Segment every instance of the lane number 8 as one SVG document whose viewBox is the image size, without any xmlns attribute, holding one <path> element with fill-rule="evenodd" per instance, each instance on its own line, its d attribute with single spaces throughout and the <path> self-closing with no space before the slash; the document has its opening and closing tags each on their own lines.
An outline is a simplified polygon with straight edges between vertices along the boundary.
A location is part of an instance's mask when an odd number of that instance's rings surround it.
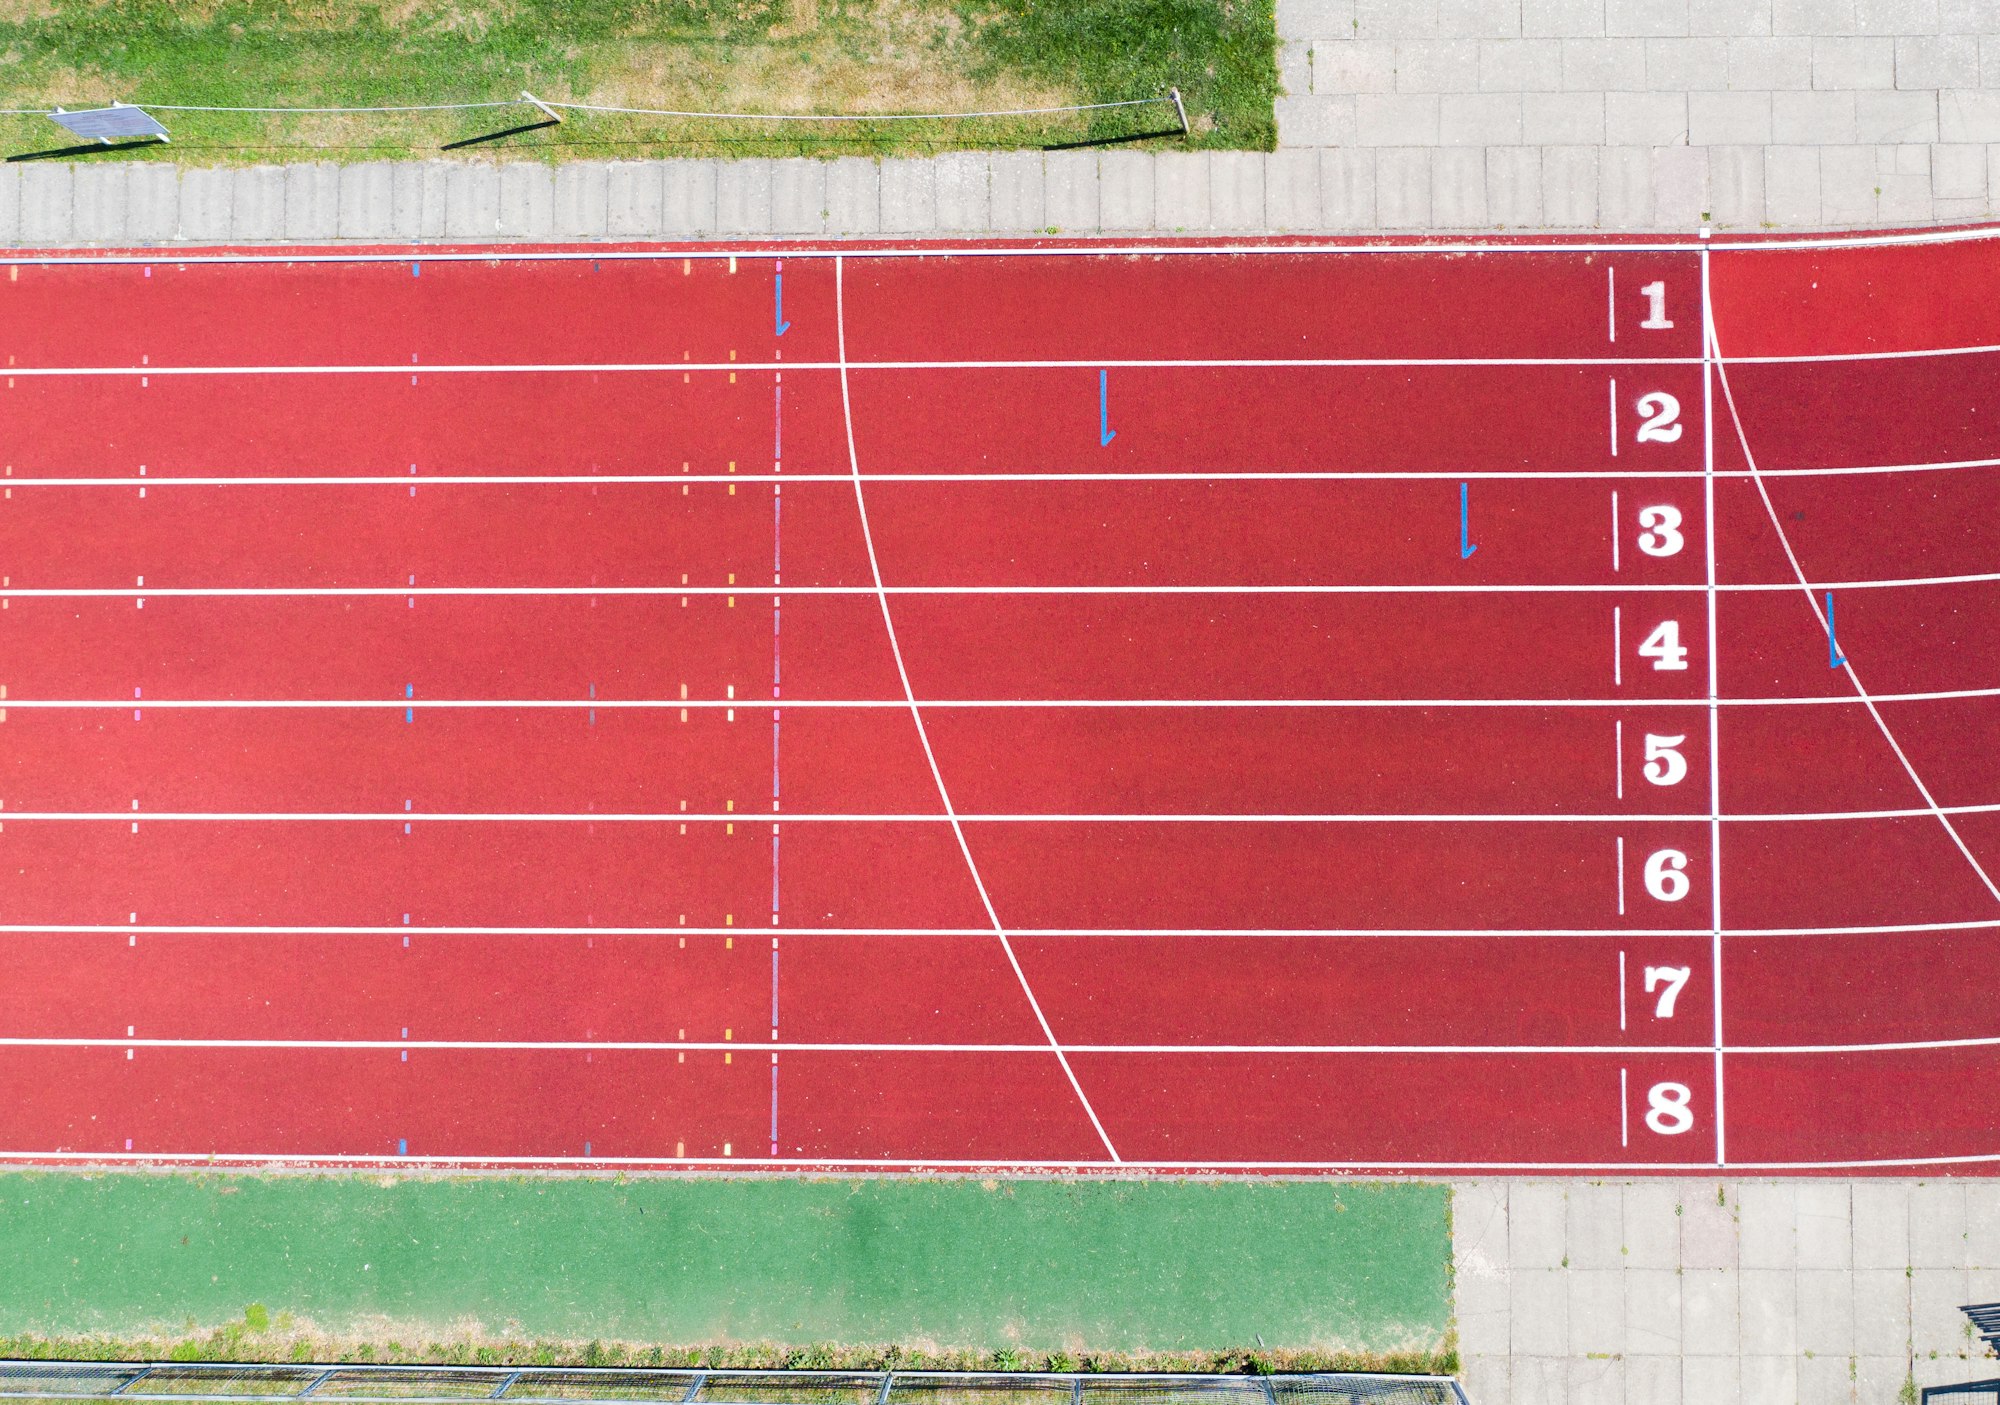
<svg viewBox="0 0 2000 1405">
<path fill-rule="evenodd" d="M 1664 1082 L 1651 1086 L 1648 1093 L 1649 1106 L 1644 1119 L 1648 1128 L 1656 1134 L 1670 1136 L 1684 1134 L 1692 1129 L 1694 1120 L 1691 1105 L 1692 1092 L 1687 1085 L 1675 1082 Z"/>
</svg>

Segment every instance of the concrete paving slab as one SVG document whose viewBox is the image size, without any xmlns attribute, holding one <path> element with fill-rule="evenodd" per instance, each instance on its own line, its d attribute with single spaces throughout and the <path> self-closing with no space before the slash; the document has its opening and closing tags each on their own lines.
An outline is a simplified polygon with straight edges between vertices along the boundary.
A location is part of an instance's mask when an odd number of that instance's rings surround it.
<svg viewBox="0 0 2000 1405">
<path fill-rule="evenodd" d="M 1126 151 L 1107 151 L 1099 155 L 1100 219 L 1105 231 L 1138 231 L 1153 229 L 1155 162 L 1145 153 Z"/>
<path fill-rule="evenodd" d="M 135 162 L 128 166 L 126 236 L 129 241 L 150 244 L 171 241 L 175 237 L 179 220 L 179 173 L 176 168 L 162 164 Z"/>
<path fill-rule="evenodd" d="M 1739 1275 L 1736 1270 L 1723 1268 L 1690 1268 L 1682 1273 L 1682 1349 L 1685 1358 L 1724 1356 L 1734 1361 L 1740 1350 L 1739 1321 Z"/>
<path fill-rule="evenodd" d="M 1043 232 L 1047 226 L 1044 199 L 1046 178 L 1041 151 L 993 153 L 989 161 L 989 220 L 992 231 L 1022 234 Z"/>
<path fill-rule="evenodd" d="M 179 236 L 183 241 L 218 242 L 229 239 L 233 223 L 233 201 L 235 190 L 235 171 L 226 169 L 193 168 L 183 172 L 181 178 Z"/>
<path fill-rule="evenodd" d="M 717 232 L 720 168 L 716 161 L 703 159 L 669 160 L 662 163 L 662 233 L 670 237 L 682 237 Z"/>
<path fill-rule="evenodd" d="M 1785 1269 L 1742 1269 L 1739 1274 L 1740 1352 L 1746 1357 L 1793 1357 L 1801 1350 L 1798 1338 L 1798 1291 L 1796 1271 Z"/>
<path fill-rule="evenodd" d="M 926 233 L 938 229 L 938 170 L 932 162 L 921 159 L 892 159 L 881 162 L 881 228 L 886 233 Z"/>
<path fill-rule="evenodd" d="M 1626 1330 L 1625 1352 L 1637 1356 L 1664 1356 L 1678 1359 L 1682 1351 L 1682 1278 L 1678 1269 L 1631 1269 L 1622 1273 Z"/>
<path fill-rule="evenodd" d="M 1494 226 L 1512 229 L 1534 229 L 1543 225 L 1541 151 L 1534 147 L 1496 147 L 1487 148 L 1485 154 L 1486 206 L 1489 219 Z"/>
<path fill-rule="evenodd" d="M 1911 1338 L 1911 1282 L 1908 1270 L 1855 1268 L 1852 1274 L 1853 1282 L 1855 1322 L 1851 1352 L 1863 1356 L 1907 1355 Z"/>
<path fill-rule="evenodd" d="M 1568 1188 L 1565 1205 L 1565 1244 L 1564 1261 L 1574 1270 L 1622 1269 L 1625 1265 L 1624 1228 L 1624 1186 L 1617 1183 L 1577 1182 Z"/>
<path fill-rule="evenodd" d="M 1322 226 L 1320 211 L 1320 168 L 1322 153 L 1309 150 L 1279 150 L 1264 157 L 1264 228 L 1277 232 L 1318 229 Z M 1372 198 L 1372 171 L 1368 184 Z"/>
<path fill-rule="evenodd" d="M 86 164 L 75 167 L 72 179 L 72 227 L 74 236 L 79 242 L 102 247 L 126 243 L 127 166 L 123 164 Z"/>
<path fill-rule="evenodd" d="M 1598 224 L 1598 149 L 1593 146 L 1552 146 L 1542 149 L 1542 211 L 1545 225 L 1558 230 L 1588 229 Z"/>
<path fill-rule="evenodd" d="M 605 235 L 608 228 L 609 162 L 573 162 L 560 165 L 556 170 L 554 196 L 554 224 L 558 235 L 588 237 Z"/>
<path fill-rule="evenodd" d="M 1682 1203 L 1681 1236 L 1681 1263 L 1689 1268 L 1734 1269 L 1741 1262 L 1734 1205 L 1727 1202 L 1726 1190 L 1717 1184 L 1695 1182 L 1685 1188 Z"/>
<path fill-rule="evenodd" d="M 827 230 L 827 164 L 816 159 L 792 158 L 774 162 L 772 194 L 772 223 L 774 232 L 797 235 L 817 235 Z"/>
<path fill-rule="evenodd" d="M 1373 218 L 1354 227 L 1376 226 L 1388 230 L 1424 230 L 1433 226 L 1432 150 L 1421 148 L 1396 148 L 1378 151 L 1350 153 L 1355 157 L 1372 159 L 1374 179 L 1373 198 Z M 1322 164 L 1322 205 L 1333 225 L 1332 213 L 1335 197 L 1347 193 L 1348 187 L 1334 179 L 1335 168 L 1330 161 Z"/>
<path fill-rule="evenodd" d="M 340 167 L 336 233 L 342 239 L 387 240 L 396 234 L 393 199 L 396 164 L 388 162 L 370 162 Z"/>
<path fill-rule="evenodd" d="M 1909 1263 L 1918 1269 L 1961 1269 L 1971 1266 L 1968 1257 L 1967 1191 L 1963 1182 L 1942 1179 L 1911 1187 L 1908 1205 Z"/>
<path fill-rule="evenodd" d="M 1211 176 L 1211 158 L 1207 152 L 1160 153 L 1153 163 L 1154 205 L 1151 227 L 1163 230 L 1182 231 L 1203 231 L 1212 225 Z"/>
<path fill-rule="evenodd" d="M 497 229 L 504 238 L 546 239 L 554 234 L 554 170 L 540 162 L 508 162 L 500 167 L 500 198 Z"/>
<path fill-rule="evenodd" d="M 606 232 L 613 237 L 656 237 L 664 231 L 664 188 L 662 164 L 657 161 L 610 161 L 606 174 Z"/>
<path fill-rule="evenodd" d="M 1905 1269 L 1911 1265 L 1911 1187 L 1898 1181 L 1856 1181 L 1852 1191 L 1854 1266 L 1858 1269 Z"/>
<path fill-rule="evenodd" d="M 986 153 L 954 152 L 936 158 L 936 220 L 938 229 L 970 234 L 986 233 L 991 226 L 991 170 Z"/>
<path fill-rule="evenodd" d="M 0 164 L 0 243 L 12 244 L 20 241 L 21 199 L 21 172 L 19 166 L 12 164 Z"/>
<path fill-rule="evenodd" d="M 290 241 L 321 242 L 336 237 L 338 232 L 339 168 L 335 163 L 322 162 L 284 167 L 283 204 L 283 237 Z"/>
<path fill-rule="evenodd" d="M 1268 228 L 1265 201 L 1265 190 L 1269 159 L 1265 154 L 1251 152 L 1209 152 L 1210 227 L 1223 231 L 1252 232 Z"/>
<path fill-rule="evenodd" d="M 498 231 L 500 203 L 500 180 L 498 168 L 485 162 L 452 162 L 445 174 L 444 234 L 450 238 L 481 239 L 492 238 Z"/>
<path fill-rule="evenodd" d="M 1563 1183 L 1554 1181 L 1519 1181 L 1511 1183 L 1508 1202 L 1509 1264 L 1514 1269 L 1554 1269 L 1562 1265 L 1567 1255 L 1567 1189 Z"/>
<path fill-rule="evenodd" d="M 1795 1269 L 1798 1265 L 1798 1204 L 1795 1182 L 1749 1182 L 1738 1187 L 1736 1205 L 1739 1241 L 1739 1261 L 1744 1270 Z"/>
<path fill-rule="evenodd" d="M 255 167 L 234 170 L 234 193 L 231 211 L 230 238 L 247 241 L 272 240 L 283 238 L 286 201 L 286 170 L 281 167 Z"/>
<path fill-rule="evenodd" d="M 1570 1355 L 1569 1332 L 1569 1275 L 1557 1268 L 1514 1268 L 1510 1277 L 1513 1294 L 1510 1325 L 1513 1356 L 1564 1358 Z"/>
<path fill-rule="evenodd" d="M 1086 151 L 1046 152 L 1044 159 L 1044 212 L 1050 229 L 1070 233 L 1088 233 L 1101 229 L 1099 162 L 1098 153 Z"/>
</svg>

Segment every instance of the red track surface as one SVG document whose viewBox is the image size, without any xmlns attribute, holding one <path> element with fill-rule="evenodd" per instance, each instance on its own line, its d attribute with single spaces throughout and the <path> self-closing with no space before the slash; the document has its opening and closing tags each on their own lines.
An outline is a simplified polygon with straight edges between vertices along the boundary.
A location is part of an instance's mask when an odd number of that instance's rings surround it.
<svg viewBox="0 0 2000 1405">
<path fill-rule="evenodd" d="M 1976 238 L 1883 245 L 1175 251 L 672 251 L 20 261 L 0 288 L 8 344 L 0 553 L 0 1154 L 29 1161 L 230 1160 L 1337 1169 L 1998 1167 L 2000 887 L 2000 242 Z M 1671 622 L 1686 667 L 1639 652 Z M 1829 667 L 1828 593 L 1846 665 Z M 1477 552 L 1459 550 L 1461 484 Z M 1115 439 L 1099 438 L 1101 371 Z"/>
</svg>

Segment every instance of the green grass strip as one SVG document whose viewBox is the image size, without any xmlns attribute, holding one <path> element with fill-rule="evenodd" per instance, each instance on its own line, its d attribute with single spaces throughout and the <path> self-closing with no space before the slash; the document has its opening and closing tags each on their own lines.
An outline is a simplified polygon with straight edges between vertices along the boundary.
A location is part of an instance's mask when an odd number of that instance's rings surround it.
<svg viewBox="0 0 2000 1405">
<path fill-rule="evenodd" d="M 1441 1364 L 1450 1321 L 1448 1189 L 1435 1184 L 1273 1180 L 1060 1180 L 722 1178 L 428 1178 L 18 1173 L 0 1175 L 1 1350 L 40 1351 L 66 1342 L 116 1354 L 524 1357 L 574 1360 L 616 1342 L 618 1359 L 699 1359 L 735 1364 L 1010 1363 L 1258 1360 L 1268 1365 Z"/>
</svg>

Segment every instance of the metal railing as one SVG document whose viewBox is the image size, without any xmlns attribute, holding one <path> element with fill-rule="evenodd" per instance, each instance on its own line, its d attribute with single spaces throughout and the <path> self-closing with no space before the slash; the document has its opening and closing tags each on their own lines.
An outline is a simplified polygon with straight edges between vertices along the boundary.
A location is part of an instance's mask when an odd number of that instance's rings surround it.
<svg viewBox="0 0 2000 1405">
<path fill-rule="evenodd" d="M 395 1365 L 130 1363 L 0 1360 L 0 1399 L 91 1401 L 247 1402 L 319 1400 L 407 1405 L 443 1405 L 482 1400 L 568 1405 L 574 1402 L 669 1402 L 673 1405 L 1470 1405 L 1456 1381 L 1446 1377 L 1331 1373 L 1254 1376 L 1153 1374 L 1050 1374 L 911 1371 L 857 1372 Z"/>
<path fill-rule="evenodd" d="M 1937 1402 L 1941 1405 L 2000 1405 L 2000 1379 L 1923 1388 L 1921 1395 L 1923 1405 Z"/>
</svg>

